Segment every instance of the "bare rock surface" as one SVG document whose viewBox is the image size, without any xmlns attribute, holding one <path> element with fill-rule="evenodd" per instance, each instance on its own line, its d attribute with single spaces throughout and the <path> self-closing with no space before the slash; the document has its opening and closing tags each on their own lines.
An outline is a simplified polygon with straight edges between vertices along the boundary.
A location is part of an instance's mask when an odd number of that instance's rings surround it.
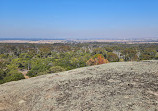
<svg viewBox="0 0 158 111">
<path fill-rule="evenodd" d="M 144 61 L 140 62 L 124 62 L 112 63 L 94 66 L 81 68 L 59 73 L 44 75 L 28 79 L 12 82 L 7 83 L 0 85 L 0 111 L 158 111 L 158 61 Z"/>
</svg>

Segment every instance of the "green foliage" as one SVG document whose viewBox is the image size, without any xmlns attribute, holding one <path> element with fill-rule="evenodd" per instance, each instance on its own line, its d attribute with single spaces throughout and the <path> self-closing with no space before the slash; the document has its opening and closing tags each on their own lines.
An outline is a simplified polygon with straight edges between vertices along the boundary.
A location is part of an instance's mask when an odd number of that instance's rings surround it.
<svg viewBox="0 0 158 111">
<path fill-rule="evenodd" d="M 5 82 L 16 81 L 22 79 L 24 79 L 24 76 L 20 73 L 12 73 L 14 74 L 10 74 L 10 76 L 6 76 L 3 81 Z"/>
<path fill-rule="evenodd" d="M 108 55 L 107 59 L 109 60 L 107 61 L 114 62 L 118 62 L 119 60 L 118 56 L 114 53 L 110 52 L 108 52 L 107 56 Z"/>
<path fill-rule="evenodd" d="M 1 69 L 0 70 L 0 80 L 3 80 L 6 75 L 4 71 Z"/>
<path fill-rule="evenodd" d="M 98 48 L 94 49 L 94 51 L 92 53 L 92 55 L 99 54 L 101 54 L 105 57 L 103 58 L 107 58 L 107 51 L 102 48 Z"/>
<path fill-rule="evenodd" d="M 3 83 L 7 81 L 22 79 L 23 77 L 24 76 L 19 73 L 19 70 L 28 70 L 28 76 L 32 77 L 44 74 L 73 69 L 88 66 L 87 62 L 88 60 L 91 65 L 106 63 L 109 61 L 111 62 L 124 61 L 132 61 L 145 60 L 158 59 L 158 44 L 131 44 L 109 43 L 105 43 L 96 42 L 92 43 L 66 43 L 44 44 L 0 44 L 0 83 Z"/>
<path fill-rule="evenodd" d="M 123 55 L 123 59 L 126 61 L 137 61 L 138 60 L 137 51 L 135 49 L 131 48 L 127 48 L 121 51 L 121 52 Z"/>
<path fill-rule="evenodd" d="M 55 73 L 65 71 L 65 69 L 60 66 L 53 66 L 46 72 L 51 73 Z"/>
<path fill-rule="evenodd" d="M 18 65 L 14 64 L 10 63 L 12 64 L 7 65 L 7 70 L 10 70 L 8 71 L 13 70 L 17 70 L 18 69 Z"/>
<path fill-rule="evenodd" d="M 8 56 L 4 54 L 0 54 L 0 59 L 6 59 Z"/>
<path fill-rule="evenodd" d="M 42 72 L 44 75 L 49 68 L 46 64 L 38 64 L 30 70 L 27 74 L 28 76 L 33 77 L 38 76 L 36 75 L 41 75 Z"/>
<path fill-rule="evenodd" d="M 0 60 L 0 69 L 2 69 L 6 67 L 7 62 L 4 60 Z"/>
<path fill-rule="evenodd" d="M 158 61 L 158 51 L 155 55 L 155 59 L 157 59 Z"/>
<path fill-rule="evenodd" d="M 2 70 L 0 70 L 0 84 L 7 82 L 21 80 L 19 79 L 24 79 L 24 76 L 16 70 L 12 70 L 14 69 L 10 70 L 6 70 L 9 72 L 6 72 Z"/>
<path fill-rule="evenodd" d="M 156 58 L 156 52 L 157 54 L 156 50 L 150 49 L 152 48 L 148 48 L 144 50 L 143 50 L 140 56 L 140 59 L 143 60 L 150 60 Z"/>
<path fill-rule="evenodd" d="M 92 58 L 94 59 L 99 57 L 100 55 L 103 59 L 105 57 L 101 54 L 95 54 Z"/>
<path fill-rule="evenodd" d="M 119 59 L 119 62 L 124 62 L 124 59 L 120 58 L 122 59 Z"/>
<path fill-rule="evenodd" d="M 113 49 L 109 47 L 105 47 L 105 50 L 108 52 L 113 52 Z"/>
</svg>

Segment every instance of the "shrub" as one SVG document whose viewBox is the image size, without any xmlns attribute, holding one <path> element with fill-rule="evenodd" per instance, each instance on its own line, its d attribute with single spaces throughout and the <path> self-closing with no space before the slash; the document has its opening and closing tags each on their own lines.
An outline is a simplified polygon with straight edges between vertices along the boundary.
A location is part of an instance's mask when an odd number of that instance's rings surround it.
<svg viewBox="0 0 158 111">
<path fill-rule="evenodd" d="M 10 76 L 6 76 L 3 80 L 3 82 L 17 81 L 18 80 L 25 79 L 23 75 L 24 74 L 18 73 L 14 73 L 16 74 L 11 74 Z"/>
<path fill-rule="evenodd" d="M 108 56 L 107 59 L 111 62 L 118 62 L 119 60 L 118 56 L 114 53 L 110 52 L 108 52 Z"/>
<path fill-rule="evenodd" d="M 51 67 L 48 71 L 48 73 L 55 73 L 65 71 L 65 69 L 60 66 L 55 66 Z"/>
<path fill-rule="evenodd" d="M 46 71 L 50 68 L 44 64 L 39 64 L 37 65 L 33 68 L 27 73 L 27 76 L 34 77 L 38 75 L 41 75 L 47 73 Z"/>
<path fill-rule="evenodd" d="M 102 54 L 97 54 L 95 55 L 86 62 L 87 65 L 91 66 L 92 65 L 96 65 L 101 64 L 108 63 L 110 62 L 106 59 L 104 57 Z"/>
</svg>

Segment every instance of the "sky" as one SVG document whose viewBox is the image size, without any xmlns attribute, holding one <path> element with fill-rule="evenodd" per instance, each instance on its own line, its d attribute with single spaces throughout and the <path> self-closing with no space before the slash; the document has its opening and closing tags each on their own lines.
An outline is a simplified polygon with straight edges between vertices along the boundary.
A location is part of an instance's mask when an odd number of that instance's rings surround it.
<svg viewBox="0 0 158 111">
<path fill-rule="evenodd" d="M 0 38 L 30 38 L 53 39 L 125 39 L 146 38 L 158 38 L 158 0 L 0 0 Z"/>
</svg>

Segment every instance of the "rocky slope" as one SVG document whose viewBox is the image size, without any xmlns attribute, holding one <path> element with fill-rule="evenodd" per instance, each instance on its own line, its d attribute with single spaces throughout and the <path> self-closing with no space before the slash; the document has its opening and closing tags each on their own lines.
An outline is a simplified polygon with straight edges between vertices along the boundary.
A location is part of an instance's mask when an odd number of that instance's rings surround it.
<svg viewBox="0 0 158 111">
<path fill-rule="evenodd" d="M 112 63 L 95 66 L 76 69 L 70 71 L 53 74 L 45 75 L 28 79 L 7 83 L 0 85 L 0 111 L 158 111 L 158 61 L 145 61 L 141 62 L 126 62 Z"/>
</svg>

